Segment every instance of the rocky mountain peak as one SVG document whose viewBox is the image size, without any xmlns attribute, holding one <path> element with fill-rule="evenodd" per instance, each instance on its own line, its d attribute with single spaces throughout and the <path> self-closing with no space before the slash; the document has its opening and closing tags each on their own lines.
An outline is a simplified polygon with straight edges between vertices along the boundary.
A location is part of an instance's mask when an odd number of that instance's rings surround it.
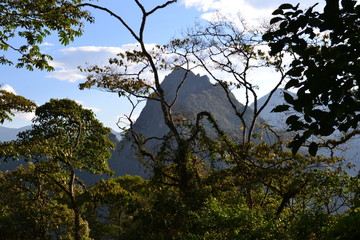
<svg viewBox="0 0 360 240">
<path fill-rule="evenodd" d="M 177 90 L 180 85 L 179 92 L 179 98 L 183 98 L 193 93 L 197 93 L 208 89 L 212 87 L 209 78 L 206 76 L 200 76 L 199 74 L 195 75 L 193 72 L 182 69 L 176 69 L 166 76 L 161 85 L 165 93 L 165 96 L 168 101 L 172 101 L 174 98 Z"/>
</svg>

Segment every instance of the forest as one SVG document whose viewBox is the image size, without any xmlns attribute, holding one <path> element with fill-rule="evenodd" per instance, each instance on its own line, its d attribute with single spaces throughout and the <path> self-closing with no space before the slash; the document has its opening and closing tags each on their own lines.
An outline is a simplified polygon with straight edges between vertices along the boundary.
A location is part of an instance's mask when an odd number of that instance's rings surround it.
<svg viewBox="0 0 360 240">
<path fill-rule="evenodd" d="M 107 163 L 116 147 L 109 138 L 110 130 L 97 119 L 93 111 L 70 99 L 52 99 L 40 106 L 24 97 L 0 89 L 0 124 L 12 119 L 16 112 L 35 112 L 31 129 L 19 133 L 16 140 L 0 142 L 0 162 L 27 161 L 12 171 L 0 172 L 0 239 L 155 239 L 203 240 L 218 239 L 360 239 L 360 225 L 359 175 L 350 173 L 351 166 L 343 157 L 335 155 L 335 149 L 351 139 L 359 136 L 360 108 L 360 30 L 360 6 L 355 0 L 327 0 L 322 12 L 315 10 L 316 4 L 307 9 L 287 3 L 281 4 L 274 12 L 271 21 L 254 28 L 243 22 L 238 27 L 221 15 L 217 21 L 194 25 L 180 38 L 169 39 L 168 44 L 149 47 L 144 39 L 148 21 L 155 15 L 160 15 L 178 0 L 165 1 L 149 9 L 139 0 L 132 0 L 141 13 L 139 29 L 135 29 L 120 15 L 110 9 L 101 6 L 101 1 L 67 0 L 3 0 L 0 4 L 0 36 L 1 64 L 30 70 L 52 71 L 51 56 L 44 51 L 42 43 L 48 35 L 57 35 L 61 44 L 67 45 L 83 34 L 85 22 L 94 23 L 93 11 L 103 11 L 119 23 L 138 44 L 137 48 L 128 50 L 109 60 L 107 65 L 89 65 L 80 69 L 88 78 L 78 86 L 81 90 L 94 89 L 114 93 L 128 101 L 133 110 L 125 117 L 127 125 L 119 125 L 124 139 L 131 142 L 137 159 L 151 174 L 147 177 L 129 175 L 117 176 Z M 189 114 L 175 111 L 183 89 L 191 73 L 194 69 L 202 69 L 214 85 L 221 90 L 239 124 L 239 134 L 229 133 L 208 109 Z M 159 136 L 142 135 L 137 129 L 133 114 L 141 101 L 152 101 L 158 104 L 167 132 Z M 287 113 L 286 132 L 278 131 L 261 119 L 260 115 L 281 85 L 293 93 L 284 92 L 284 103 L 275 107 L 272 112 Z M 249 77 L 250 72 L 259 69 L 273 69 L 278 77 L 265 102 L 260 104 L 257 88 Z M 160 74 L 161 70 L 177 70 L 183 73 L 170 95 L 164 86 Z M 108 175 L 90 186 L 81 177 L 84 172 L 91 175 Z M 246 98 L 239 108 L 231 92 L 236 89 L 240 89 Z M 6 56 L 11 50 L 20 56 L 15 60 Z M 325 148 L 331 153 L 328 157 L 318 153 Z M 21 46 L 12 45 L 14 38 L 21 39 Z"/>
</svg>

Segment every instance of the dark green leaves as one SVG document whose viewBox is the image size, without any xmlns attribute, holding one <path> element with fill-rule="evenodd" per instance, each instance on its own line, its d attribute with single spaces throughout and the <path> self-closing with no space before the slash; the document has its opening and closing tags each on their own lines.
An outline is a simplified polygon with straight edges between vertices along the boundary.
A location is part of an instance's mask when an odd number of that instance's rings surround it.
<svg viewBox="0 0 360 240">
<path fill-rule="evenodd" d="M 291 107 L 288 105 L 278 105 L 280 106 L 276 106 L 272 111 L 273 112 L 281 112 L 286 111 Z"/>
<path fill-rule="evenodd" d="M 286 85 L 285 84 L 285 89 L 289 89 L 298 85 L 300 82 L 298 79 L 290 79 Z"/>
<path fill-rule="evenodd" d="M 314 156 L 316 155 L 318 148 L 318 144 L 314 142 L 313 142 L 309 145 L 309 149 L 308 150 L 311 155 Z"/>
<path fill-rule="evenodd" d="M 270 20 L 270 24 L 273 24 L 283 20 L 285 19 L 281 17 L 275 17 Z"/>
<path fill-rule="evenodd" d="M 279 9 L 294 9 L 296 8 L 292 5 L 293 4 L 285 3 L 281 5 L 280 4 Z"/>
<path fill-rule="evenodd" d="M 290 104 L 294 103 L 294 99 L 292 95 L 290 93 L 284 92 L 284 98 L 286 102 Z"/>
<path fill-rule="evenodd" d="M 31 130 L 19 134 L 18 140 L 15 143 L 17 151 L 20 156 L 25 156 L 30 159 L 51 159 L 60 163 L 68 170 L 74 168 L 98 174 L 103 172 L 110 173 L 108 166 L 107 161 L 111 156 L 110 149 L 114 146 L 107 137 L 110 132 L 110 130 L 97 120 L 91 110 L 85 109 L 74 101 L 67 99 L 51 99 L 50 101 L 41 106 L 36 109 L 35 116 Z"/>
<path fill-rule="evenodd" d="M 298 138 L 292 146 L 297 150 L 299 143 L 304 143 L 312 135 L 329 136 L 336 130 L 347 132 L 356 131 L 359 121 L 357 106 L 359 103 L 358 92 L 353 90 L 359 88 L 359 65 L 357 64 L 360 50 L 359 41 L 360 15 L 359 6 L 355 6 L 355 1 L 348 0 L 344 1 L 335 0 L 327 2 L 323 13 L 319 13 L 313 10 L 315 5 L 304 11 L 298 10 L 298 6 L 294 7 L 290 4 L 283 4 L 273 13 L 277 15 L 270 23 L 280 23 L 278 29 L 271 30 L 262 37 L 268 42 L 271 49 L 270 55 L 281 56 L 286 53 L 295 57 L 286 73 L 289 80 L 284 88 L 297 90 L 297 98 L 284 94 L 285 100 L 290 107 L 288 109 L 284 106 L 278 108 L 277 110 L 293 110 L 303 117 L 298 119 L 294 117 L 289 118 L 287 123 L 291 126 L 292 131 L 301 129 L 309 133 L 302 139 Z M 316 152 L 314 142 L 309 149 L 312 153 Z"/>
</svg>

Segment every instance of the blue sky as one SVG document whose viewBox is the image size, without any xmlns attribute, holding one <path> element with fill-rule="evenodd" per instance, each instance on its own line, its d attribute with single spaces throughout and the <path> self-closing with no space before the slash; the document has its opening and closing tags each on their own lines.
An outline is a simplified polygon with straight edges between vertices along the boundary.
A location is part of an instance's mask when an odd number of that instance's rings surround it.
<svg viewBox="0 0 360 240">
<path fill-rule="evenodd" d="M 67 98 L 75 100 L 94 111 L 98 119 L 107 126 L 117 130 L 116 123 L 119 117 L 129 112 L 130 107 L 126 99 L 121 99 L 115 94 L 108 93 L 97 90 L 89 90 L 79 91 L 78 84 L 84 81 L 84 75 L 77 70 L 77 66 L 86 66 L 85 63 L 94 64 L 105 64 L 108 58 L 113 57 L 125 48 L 133 46 L 136 42 L 117 20 L 97 10 L 89 9 L 95 17 L 95 23 L 86 25 L 84 34 L 68 46 L 61 46 L 55 36 L 48 37 L 43 45 L 43 50 L 54 57 L 53 66 L 57 69 L 53 72 L 34 71 L 30 72 L 24 69 L 17 69 L 12 66 L 0 66 L 0 84 L 4 88 L 30 99 L 40 105 L 52 98 Z M 177 3 L 157 12 L 148 21 L 145 38 L 146 44 L 165 44 L 172 38 L 180 35 L 183 30 L 194 25 L 195 21 L 209 20 L 216 11 L 230 18 L 236 19 L 238 14 L 254 25 L 259 20 L 269 19 L 271 12 L 277 8 L 280 4 L 286 2 L 295 4 L 300 1 L 262 0 L 179 0 Z M 137 29 L 140 15 L 132 1 L 99 0 L 97 4 L 108 8 L 120 15 L 133 27 Z M 18 113 L 12 122 L 5 122 L 3 126 L 16 128 L 29 125 L 33 114 Z M 143 0 L 147 9 L 166 1 L 154 0 Z M 317 2 L 315 1 L 307 0 L 301 2 L 301 6 L 305 8 Z M 259 95 L 265 95 L 269 88 L 260 84 Z M 256 75 L 260 78 L 269 75 L 269 73 L 261 72 Z M 322 5 L 324 0 L 318 0 Z M 5 52 L 7 56 L 13 53 Z M 163 77 L 168 73 L 164 72 Z M 142 110 L 138 109 L 137 114 Z"/>
</svg>

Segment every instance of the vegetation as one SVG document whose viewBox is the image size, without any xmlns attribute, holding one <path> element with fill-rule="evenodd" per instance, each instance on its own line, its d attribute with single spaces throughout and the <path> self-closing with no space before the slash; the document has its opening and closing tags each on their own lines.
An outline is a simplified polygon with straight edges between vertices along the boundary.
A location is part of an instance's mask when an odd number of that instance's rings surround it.
<svg viewBox="0 0 360 240">
<path fill-rule="evenodd" d="M 24 195 L 37 195 L 32 191 L 37 191 L 38 197 L 38 201 L 43 201 L 43 197 L 53 201 L 63 197 L 67 203 L 66 208 L 73 211 L 73 226 L 70 225 L 75 239 L 81 239 L 81 236 L 86 236 L 81 217 L 81 204 L 78 199 L 78 195 L 86 190 L 84 183 L 77 178 L 76 171 L 83 170 L 96 174 L 107 173 L 111 173 L 109 168 L 107 162 L 111 155 L 110 150 L 113 146 L 112 142 L 108 139 L 109 129 L 105 127 L 95 119 L 94 115 L 90 110 L 84 109 L 74 101 L 66 99 L 59 100 L 51 99 L 49 102 L 37 108 L 35 114 L 36 116 L 33 121 L 32 129 L 20 133 L 17 140 L 3 143 L 0 150 L 5 159 L 23 157 L 32 163 L 27 167 L 21 167 L 8 175 L 10 179 L 16 177 Z M 50 232 L 43 230 L 43 237 Z M 20 177 L 24 175 L 24 179 Z"/>
<path fill-rule="evenodd" d="M 54 32 L 58 34 L 60 43 L 66 45 L 82 34 L 83 28 L 83 21 L 94 22 L 89 13 L 80 9 L 77 4 L 81 3 L 81 0 L 36 0 L 32 1 L 16 0 L 2 0 L 0 7 L 1 14 L 0 19 L 0 24 L 2 28 L 0 32 L 0 50 L 6 51 L 10 50 L 19 53 L 19 58 L 15 60 L 7 58 L 5 55 L 0 58 L 0 64 L 14 65 L 18 68 L 26 67 L 29 71 L 35 68 L 49 71 L 54 69 L 47 61 L 52 60 L 51 56 L 42 52 L 40 47 L 44 40 L 44 38 Z M 19 38 L 21 41 L 14 43 L 13 38 Z"/>
<path fill-rule="evenodd" d="M 30 100 L 27 99 L 22 96 L 17 95 L 8 91 L 0 89 L 0 124 L 3 124 L 5 120 L 7 120 L 11 121 L 12 119 L 11 117 L 15 115 L 13 111 L 31 112 L 35 110 L 36 106 L 36 104 Z"/>
<path fill-rule="evenodd" d="M 287 94 L 285 99 L 288 104 L 277 108 L 276 111 L 283 111 L 290 108 L 299 113 L 288 117 L 287 121 L 290 130 L 302 132 L 296 136 L 290 146 L 295 153 L 312 135 L 328 136 L 338 130 L 344 133 L 343 139 L 326 141 L 325 145 L 335 146 L 344 142 L 355 135 L 359 134 L 358 124 L 360 120 L 359 111 L 360 106 L 359 97 L 359 24 L 360 6 L 356 5 L 357 1 L 351 0 L 342 0 L 340 8 L 338 0 L 329 0 L 322 14 L 314 11 L 315 5 L 306 11 L 299 9 L 299 5 L 295 6 L 288 4 L 281 5 L 274 13 L 276 17 L 272 19 L 272 23 L 279 24 L 279 28 L 264 35 L 264 39 L 270 40 L 271 54 L 282 54 L 286 53 L 294 56 L 287 73 L 290 79 L 286 85 L 287 89 L 297 89 L 297 98 L 295 99 Z M 316 155 L 318 144 L 314 142 L 309 145 L 310 154 Z"/>
<path fill-rule="evenodd" d="M 142 13 L 141 23 L 138 30 L 133 29 L 117 14 L 101 6 L 80 1 L 33 1 L 24 8 L 18 6 L 24 1 L 9 1 L 0 6 L 6 13 L 0 19 L 9 30 L 1 32 L 2 48 L 6 51 L 10 46 L 6 41 L 14 36 L 11 32 L 19 30 L 19 36 L 27 38 L 27 45 L 19 53 L 28 60 L 19 59 L 18 67 L 25 66 L 49 69 L 47 61 L 50 57 L 41 54 L 37 45 L 49 30 L 57 30 L 64 45 L 81 33 L 82 20 L 92 20 L 85 7 L 108 12 L 124 26 L 139 44 L 140 48 L 119 54 L 119 58 L 109 59 L 109 67 L 92 66 L 82 70 L 88 74 L 87 81 L 80 85 L 82 89 L 95 87 L 118 93 L 120 97 L 127 97 L 135 110 L 138 100 L 149 99 L 160 103 L 164 121 L 170 132 L 156 141 L 162 140 L 159 151 L 148 150 L 146 143 L 156 138 L 152 137 L 146 139 L 134 129 L 130 114 L 126 135 L 136 146 L 140 157 L 153 172 L 149 180 L 133 175 L 102 180 L 87 188 L 78 176 L 78 171 L 86 171 L 94 174 L 111 173 L 107 163 L 113 145 L 107 137 L 110 131 L 99 122 L 91 111 L 68 99 L 52 100 L 36 109 L 32 129 L 19 134 L 17 140 L 0 144 L 0 156 L 7 160 L 25 158 L 29 164 L 0 174 L 0 231 L 5 239 L 354 239 L 360 235 L 356 227 L 359 220 L 359 176 L 350 176 L 342 169 L 342 158 L 315 156 L 318 143 L 311 143 L 309 149 L 310 155 L 296 153 L 311 135 L 330 135 L 336 127 L 342 131 L 354 130 L 346 136 L 357 135 L 358 111 L 358 69 L 356 53 L 352 53 L 350 60 L 345 61 L 340 49 L 357 49 L 359 6 L 355 7 L 354 1 L 344 0 L 340 9 L 336 1 L 328 1 L 324 13 L 314 13 L 312 8 L 305 12 L 289 4 L 283 4 L 274 12 L 273 25 L 269 32 L 240 29 L 226 21 L 195 27 L 182 39 L 174 39 L 167 45 L 148 49 L 143 38 L 147 18 L 177 1 L 168 1 L 147 11 L 139 0 L 134 0 Z M 221 129 L 209 111 L 196 112 L 194 119 L 187 119 L 172 113 L 182 86 L 192 68 L 202 68 L 220 85 L 241 122 L 242 137 L 234 139 Z M 286 80 L 288 87 L 299 88 L 297 100 L 285 95 L 288 105 L 279 106 L 274 111 L 281 111 L 291 108 L 304 115 L 290 116 L 287 122 L 292 130 L 304 130 L 289 145 L 294 150 L 289 152 L 283 139 L 264 123 L 258 121 L 259 115 L 266 105 L 258 106 L 256 88 L 247 77 L 252 68 L 274 67 L 280 74 L 272 93 Z M 183 69 L 184 75 L 176 89 L 174 99 L 169 99 L 160 84 L 159 69 Z M 0 109 L 0 120 L 9 118 L 13 110 L 33 110 L 34 104 L 3 92 L 0 100 L 9 98 L 17 101 Z M 233 87 L 243 89 L 247 100 L 243 109 L 237 109 L 232 101 L 231 92 Z M 288 70 L 283 64 L 283 50 L 293 54 L 294 58 Z M 319 83 L 325 79 L 332 79 L 335 85 L 329 85 L 330 90 L 319 88 Z M 272 134 L 277 140 L 274 144 L 262 140 L 264 134 Z M 141 71 L 131 73 L 127 65 L 136 63 Z M 50 12 L 62 16 L 53 22 L 48 19 Z M 324 126 L 324 121 L 334 108 L 336 113 Z M 272 52 L 261 51 L 263 44 L 269 44 Z M 324 68 L 316 71 L 327 75 L 314 75 L 314 66 Z M 210 125 L 215 134 L 209 135 L 205 127 Z M 338 26 L 328 23 L 335 15 Z M 248 110 L 251 99 L 255 102 L 253 111 Z M 144 77 L 144 71 L 153 73 L 150 79 Z M 12 24 L 6 22 L 11 16 L 15 19 Z M 326 34 L 315 35 L 317 28 Z M 115 66 L 120 74 L 112 74 Z M 219 71 L 228 75 L 216 75 Z M 320 108 L 323 104 L 329 111 Z M 29 14 L 35 14 L 33 18 L 28 18 Z"/>
</svg>

